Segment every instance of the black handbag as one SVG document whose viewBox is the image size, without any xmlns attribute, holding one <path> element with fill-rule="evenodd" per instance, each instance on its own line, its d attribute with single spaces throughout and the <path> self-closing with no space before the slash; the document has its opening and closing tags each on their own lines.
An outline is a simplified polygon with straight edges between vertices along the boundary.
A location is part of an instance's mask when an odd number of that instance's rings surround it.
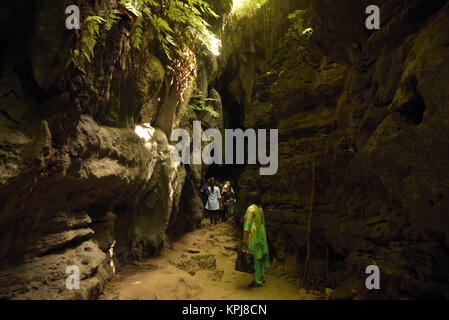
<svg viewBox="0 0 449 320">
<path fill-rule="evenodd" d="M 237 258 L 235 268 L 236 271 L 248 273 L 254 273 L 254 262 L 252 254 L 247 252 L 239 251 L 237 255 Z"/>
</svg>

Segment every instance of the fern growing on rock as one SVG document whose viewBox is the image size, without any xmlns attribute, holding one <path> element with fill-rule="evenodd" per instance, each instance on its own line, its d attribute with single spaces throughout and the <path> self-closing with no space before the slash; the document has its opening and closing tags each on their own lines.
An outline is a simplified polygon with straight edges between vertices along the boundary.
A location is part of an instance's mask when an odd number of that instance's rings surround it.
<svg viewBox="0 0 449 320">
<path fill-rule="evenodd" d="M 213 106 L 208 103 L 212 101 L 217 101 L 216 99 L 210 98 L 205 98 L 201 95 L 197 94 L 193 96 L 188 105 L 189 111 L 191 111 L 195 113 L 205 111 L 209 113 L 213 118 L 218 118 L 220 117 L 219 113 L 215 110 Z"/>
<path fill-rule="evenodd" d="M 119 11 L 114 9 L 115 10 L 106 10 L 100 11 L 98 15 L 87 17 L 83 23 L 83 27 L 79 41 L 77 42 L 77 46 L 74 50 L 67 63 L 67 65 L 72 63 L 79 68 L 86 62 L 91 62 L 94 55 L 94 48 L 97 43 L 100 32 L 103 27 L 108 32 L 120 18 Z"/>
<path fill-rule="evenodd" d="M 185 52 L 191 50 L 198 43 L 211 51 L 216 51 L 216 47 L 212 49 L 211 36 L 208 23 L 204 20 L 204 16 L 212 16 L 216 18 L 219 17 L 205 0 L 162 0 L 158 2 L 154 0 L 119 0 L 120 7 L 112 10 L 102 10 L 96 15 L 88 17 L 83 21 L 81 35 L 73 52 L 67 64 L 73 64 L 80 69 L 86 62 L 90 63 L 94 55 L 94 48 L 102 31 L 108 32 L 120 19 L 126 9 L 126 14 L 131 17 L 132 30 L 131 37 L 134 48 L 140 49 L 144 38 L 148 33 L 159 45 L 161 50 L 169 60 L 173 61 L 186 55 Z"/>
</svg>

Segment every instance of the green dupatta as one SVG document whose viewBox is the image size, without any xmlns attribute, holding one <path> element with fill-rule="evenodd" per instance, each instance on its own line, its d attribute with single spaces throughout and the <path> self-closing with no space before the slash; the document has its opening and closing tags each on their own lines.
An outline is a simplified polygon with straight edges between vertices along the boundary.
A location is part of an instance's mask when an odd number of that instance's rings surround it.
<svg viewBox="0 0 449 320">
<path fill-rule="evenodd" d="M 269 268 L 270 267 L 268 245 L 267 241 L 265 224 L 264 215 L 262 208 L 254 204 L 249 206 L 246 212 L 245 216 L 244 231 L 249 231 L 248 238 L 248 250 L 251 251 L 255 258 L 259 260 L 263 259 L 264 267 Z"/>
</svg>

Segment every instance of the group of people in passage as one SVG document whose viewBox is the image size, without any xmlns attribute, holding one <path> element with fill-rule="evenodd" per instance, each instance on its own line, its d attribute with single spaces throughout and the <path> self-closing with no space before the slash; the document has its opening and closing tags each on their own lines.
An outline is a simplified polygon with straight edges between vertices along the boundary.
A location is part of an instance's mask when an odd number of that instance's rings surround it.
<svg viewBox="0 0 449 320">
<path fill-rule="evenodd" d="M 201 197 L 204 205 L 206 218 L 210 218 L 212 229 L 214 225 L 218 224 L 219 220 L 223 221 L 227 221 L 233 214 L 234 205 L 236 200 L 234 191 L 229 181 L 226 181 L 223 185 L 217 180 L 211 176 L 202 186 L 200 190 Z"/>
<path fill-rule="evenodd" d="M 261 287 L 265 282 L 265 269 L 270 267 L 269 253 L 264 215 L 260 194 L 257 192 L 252 192 L 248 194 L 249 205 L 246 211 L 244 219 L 242 246 L 242 251 L 253 256 L 254 267 L 252 287 Z M 209 178 L 207 182 L 202 187 L 200 191 L 202 195 L 203 201 L 205 207 L 206 217 L 209 217 L 211 221 L 211 228 L 218 223 L 219 218 L 224 222 L 233 215 L 233 209 L 236 200 L 234 191 L 228 180 L 221 188 L 220 183 L 213 178 Z"/>
</svg>

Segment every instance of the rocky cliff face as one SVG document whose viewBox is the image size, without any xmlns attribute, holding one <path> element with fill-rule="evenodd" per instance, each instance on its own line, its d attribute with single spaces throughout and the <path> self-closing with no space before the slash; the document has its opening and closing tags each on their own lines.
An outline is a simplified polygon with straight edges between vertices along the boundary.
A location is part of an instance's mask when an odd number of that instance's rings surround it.
<svg viewBox="0 0 449 320">
<path fill-rule="evenodd" d="M 357 1 L 340 2 L 318 0 L 310 2 L 309 14 L 313 16 L 313 36 L 284 33 L 271 62 L 266 66 L 259 64 L 251 101 L 245 108 L 245 127 L 279 128 L 279 170 L 275 178 L 257 176 L 257 168 L 247 167 L 240 178 L 242 213 L 247 191 L 256 188 L 262 191 L 268 230 L 274 258 L 274 267 L 298 274 L 304 265 L 307 220 L 313 178 L 316 182 L 312 227 L 312 260 L 310 280 L 339 289 L 338 293 L 366 298 L 432 297 L 447 297 L 449 284 L 448 267 L 448 202 L 446 194 L 448 189 L 446 152 L 449 135 L 447 121 L 449 53 L 447 36 L 449 8 L 446 1 L 376 1 L 372 3 Z M 371 264 L 380 266 L 382 293 L 368 291 L 364 288 L 366 267 Z M 381 29 L 375 32 L 365 29 L 365 7 L 376 3 L 381 9 Z M 312 177 L 312 163 L 316 163 L 316 177 Z"/>
<path fill-rule="evenodd" d="M 231 127 L 279 129 L 279 169 L 276 177 L 262 177 L 255 166 L 246 166 L 239 178 L 240 217 L 244 213 L 248 191 L 255 188 L 262 192 L 274 270 L 300 275 L 304 264 L 307 219 L 312 182 L 316 181 L 311 239 L 312 253 L 309 281 L 336 289 L 333 298 L 447 297 L 449 285 L 448 262 L 448 176 L 448 49 L 449 9 L 447 1 L 399 0 L 357 1 L 304 0 L 298 1 L 270 1 L 250 18 L 228 20 L 223 32 L 223 53 L 219 59 L 203 54 L 198 60 L 198 76 L 189 83 L 182 101 L 172 86 L 166 62 L 155 49 L 135 50 L 130 43 L 129 21 L 123 19 L 107 34 L 102 34 L 95 50 L 95 59 L 81 70 L 64 66 L 76 41 L 75 33 L 64 28 L 66 1 L 43 0 L 38 5 L 23 1 L 9 1 L 2 7 L 0 41 L 7 44 L 0 57 L 0 298 L 96 298 L 105 283 L 120 266 L 155 254 L 174 237 L 195 227 L 202 215 L 197 188 L 205 169 L 202 165 L 174 166 L 169 158 L 171 147 L 167 138 L 173 128 L 191 129 L 192 120 L 202 120 L 204 127 L 224 128 L 223 119 Z M 380 266 L 382 291 L 376 292 L 365 290 L 365 268 L 372 264 Z M 374 3 L 381 7 L 381 30 L 371 32 L 365 28 L 365 7 Z M 210 99 L 219 119 L 204 111 L 197 113 L 186 108 L 191 95 Z M 313 28 L 304 33 L 289 30 L 287 15 L 297 9 L 307 10 L 304 26 Z M 117 5 L 117 1 L 95 2 L 82 0 L 78 3 L 86 16 Z M 66 290 L 67 267 L 74 265 L 80 268 L 82 290 Z M 220 13 L 230 11 L 230 0 L 213 0 Z M 316 173 L 313 177 L 311 164 L 316 163 Z"/>
<path fill-rule="evenodd" d="M 106 35 L 101 35 L 92 63 L 79 70 L 65 65 L 75 41 L 75 31 L 65 30 L 65 1 L 44 1 L 30 5 L 26 0 L 6 3 L 1 20 L 2 27 L 1 40 L 8 44 L 1 56 L 0 137 L 0 297 L 17 299 L 28 298 L 96 298 L 101 291 L 104 283 L 121 265 L 145 258 L 156 253 L 168 242 L 167 233 L 174 234 L 195 228 L 202 216 L 202 209 L 197 190 L 202 171 L 201 167 L 174 166 L 170 159 L 170 147 L 167 137 L 173 127 L 190 120 L 186 107 L 189 97 L 181 101 L 171 87 L 165 64 L 154 49 L 134 50 L 130 42 L 129 22 L 123 19 Z M 80 269 L 81 290 L 66 290 L 67 266 L 76 265 Z M 118 7 L 115 0 L 93 6 L 93 2 L 79 1 L 83 16 L 90 15 L 101 9 Z M 213 90 L 207 78 L 202 87 L 206 96 Z M 189 85 L 190 94 L 198 85 L 193 79 Z M 222 104 L 216 104 L 218 112 Z"/>
</svg>

